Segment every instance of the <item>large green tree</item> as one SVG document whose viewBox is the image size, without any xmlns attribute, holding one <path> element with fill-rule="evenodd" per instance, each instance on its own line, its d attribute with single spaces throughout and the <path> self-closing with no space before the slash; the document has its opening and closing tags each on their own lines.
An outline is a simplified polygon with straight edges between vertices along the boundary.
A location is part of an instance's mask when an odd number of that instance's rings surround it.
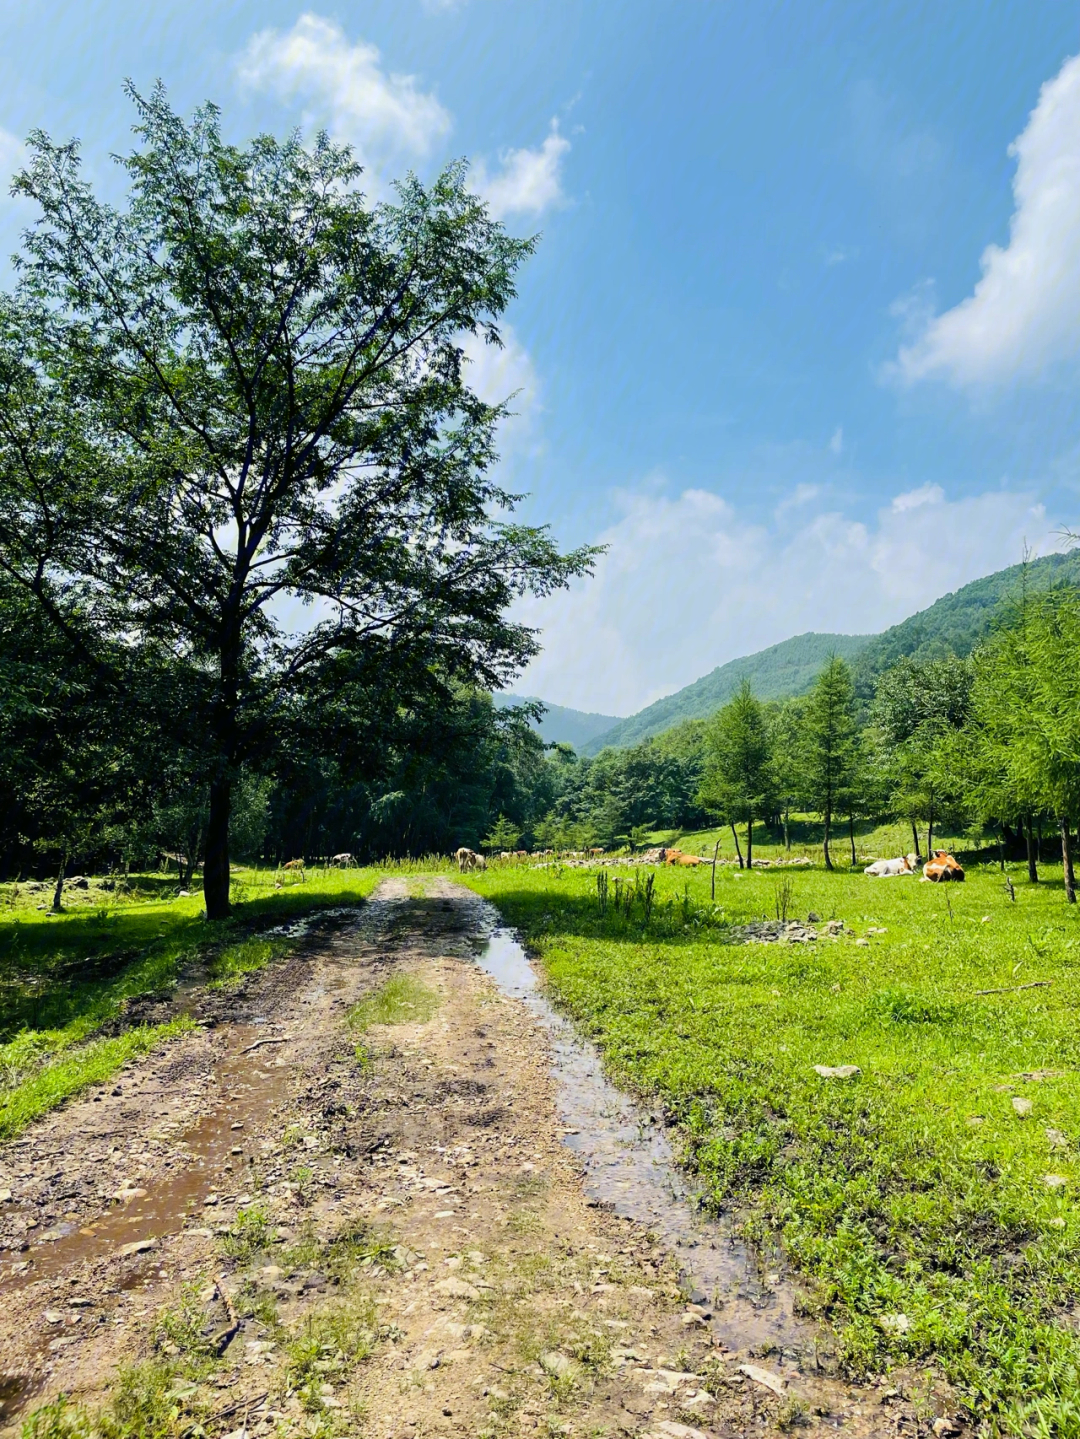
<svg viewBox="0 0 1080 1439">
<path fill-rule="evenodd" d="M 824 667 L 807 699 L 804 715 L 802 754 L 802 789 L 809 806 L 822 816 L 824 828 L 823 849 L 826 869 L 833 869 L 829 846 L 834 815 L 845 812 L 859 759 L 858 733 L 855 715 L 855 695 L 850 667 L 840 658 L 834 655 Z"/>
<path fill-rule="evenodd" d="M 408 177 L 389 203 L 368 203 L 352 153 L 321 136 L 312 147 L 263 135 L 241 148 L 223 141 L 216 108 L 207 104 L 188 122 L 172 111 L 160 87 L 147 99 L 136 94 L 138 148 L 123 161 L 131 191 L 120 209 L 101 201 L 81 174 L 78 147 L 33 134 L 30 162 L 14 184 L 42 213 L 26 235 L 19 286 L 0 314 L 0 567 L 107 678 L 112 645 L 155 648 L 185 677 L 177 719 L 198 751 L 208 795 L 204 874 L 207 915 L 219 919 L 229 907 L 229 825 L 233 788 L 242 768 L 271 761 L 305 710 L 308 722 L 345 691 L 385 704 L 452 683 L 500 686 L 537 650 L 536 636 L 506 613 L 516 595 L 546 592 L 589 569 L 590 551 L 561 555 L 546 531 L 512 522 L 516 499 L 494 477 L 495 431 L 504 409 L 484 404 L 468 386 L 461 340 L 470 333 L 500 344 L 497 324 L 534 242 L 510 237 L 467 187 L 464 166 L 448 168 L 429 188 Z"/>
<path fill-rule="evenodd" d="M 747 866 L 752 867 L 753 822 L 770 814 L 774 801 L 774 783 L 771 765 L 770 733 L 762 706 L 753 694 L 749 680 L 744 680 L 734 698 L 718 711 L 706 730 L 706 766 L 701 788 L 701 798 L 706 807 L 730 823 L 741 863 L 735 824 L 739 820 L 747 825 Z"/>
<path fill-rule="evenodd" d="M 992 639 L 976 656 L 973 696 L 974 734 L 981 755 L 980 777 L 986 802 L 996 805 L 1003 816 L 1044 812 L 1054 815 L 1060 832 L 1066 896 L 1070 904 L 1075 902 L 1071 827 L 1080 812 L 1080 682 L 1076 660 L 1080 638 L 1080 589 L 1069 587 L 1024 597 Z"/>
<path fill-rule="evenodd" d="M 878 678 L 870 714 L 878 780 L 891 812 L 910 821 L 916 854 L 920 848 L 917 820 L 927 820 L 927 850 L 932 851 L 935 818 L 960 806 L 964 797 L 965 779 L 959 768 L 955 736 L 969 718 L 973 675 L 971 662 L 952 655 L 926 660 L 904 657 Z"/>
</svg>

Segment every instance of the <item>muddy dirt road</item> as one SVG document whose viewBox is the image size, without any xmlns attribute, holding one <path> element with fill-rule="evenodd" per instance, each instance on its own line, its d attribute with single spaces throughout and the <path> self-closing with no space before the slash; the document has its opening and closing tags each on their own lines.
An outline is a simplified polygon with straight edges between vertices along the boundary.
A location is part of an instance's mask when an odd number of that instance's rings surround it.
<svg viewBox="0 0 1080 1439">
<path fill-rule="evenodd" d="M 579 1084 L 567 1100 L 567 1074 L 596 1068 L 504 975 L 500 986 L 497 944 L 487 971 L 477 962 L 493 912 L 470 892 L 444 881 L 385 881 L 363 910 L 309 934 L 292 957 L 227 992 L 192 991 L 178 997 L 201 1026 L 0 1150 L 0 1435 L 17 1434 L 26 1415 L 65 1392 L 89 1410 L 152 1389 L 179 1432 L 227 1436 L 359 1434 L 414 1439 L 427 1435 L 622 1434 L 672 1439 L 766 1432 L 780 1425 L 867 1435 L 931 1433 L 932 1408 L 919 1417 L 888 1382 L 859 1391 L 829 1377 L 819 1337 L 794 1318 L 787 1288 L 777 1276 L 739 1271 L 751 1262 L 717 1241 L 706 1293 L 686 1279 L 687 1254 L 704 1240 L 619 1216 L 599 1202 L 605 1172 L 634 1197 L 617 1152 L 628 1117 Z M 346 1020 L 351 1006 L 402 974 L 429 998 L 420 1019 L 370 1027 L 359 1045 Z M 591 1146 L 589 1131 L 608 1125 L 606 1142 Z"/>
</svg>

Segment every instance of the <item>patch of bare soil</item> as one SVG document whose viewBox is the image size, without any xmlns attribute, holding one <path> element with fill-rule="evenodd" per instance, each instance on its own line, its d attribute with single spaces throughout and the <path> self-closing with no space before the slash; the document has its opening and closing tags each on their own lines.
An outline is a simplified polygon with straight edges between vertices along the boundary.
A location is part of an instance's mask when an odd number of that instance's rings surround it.
<svg viewBox="0 0 1080 1439">
<path fill-rule="evenodd" d="M 437 880 L 411 899 L 403 881 L 386 881 L 350 927 L 311 942 L 291 959 L 203 1002 L 204 1027 L 127 1070 L 115 1085 L 67 1106 L 0 1153 L 0 1278 L 5 1298 L 0 1324 L 0 1434 L 17 1434 L 21 1416 L 65 1392 L 90 1411 L 113 1400 L 125 1366 L 153 1361 L 177 1433 L 228 1436 L 365 1434 L 384 1439 L 423 1439 L 423 1435 L 644 1435 L 676 1439 L 764 1432 L 778 1425 L 865 1435 L 930 1432 L 888 1384 L 857 1391 L 778 1359 L 717 1347 L 706 1304 L 689 1305 L 672 1257 L 657 1237 L 590 1204 L 558 1118 L 546 1037 L 522 1002 L 507 996 L 474 964 L 476 901 L 459 887 Z M 359 1045 L 346 1019 L 354 1003 L 403 972 L 434 995 L 430 1019 L 370 1028 Z"/>
</svg>

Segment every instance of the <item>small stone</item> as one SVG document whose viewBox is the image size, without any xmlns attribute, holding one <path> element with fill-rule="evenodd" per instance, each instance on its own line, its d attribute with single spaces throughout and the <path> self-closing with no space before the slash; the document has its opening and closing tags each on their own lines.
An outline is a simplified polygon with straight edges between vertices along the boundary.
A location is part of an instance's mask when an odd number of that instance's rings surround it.
<svg viewBox="0 0 1080 1439">
<path fill-rule="evenodd" d="M 822 1065 L 813 1066 L 814 1070 L 820 1077 L 828 1079 L 840 1079 L 847 1080 L 860 1074 L 861 1070 L 859 1066 L 848 1064 L 833 1067 Z"/>
<path fill-rule="evenodd" d="M 6 1203 L 12 1201 L 12 1192 L 10 1188 L 0 1189 L 0 1203 Z"/>
<path fill-rule="evenodd" d="M 434 1289 L 439 1293 L 449 1297 L 470 1300 L 476 1300 L 480 1298 L 480 1291 L 473 1285 L 454 1276 L 435 1284 Z"/>
<path fill-rule="evenodd" d="M 809 923 L 820 923 L 820 916 L 815 912 L 812 911 L 808 913 L 807 919 Z"/>
<path fill-rule="evenodd" d="M 1050 1227 L 1057 1229 L 1064 1229 L 1066 1226 L 1066 1222 L 1064 1218 L 1060 1216 L 1056 1216 L 1048 1221 Z"/>
<path fill-rule="evenodd" d="M 157 1240 L 153 1238 L 147 1238 L 123 1245 L 116 1251 L 119 1257 L 127 1257 L 151 1251 L 157 1247 Z"/>
<path fill-rule="evenodd" d="M 1052 1149 L 1056 1149 L 1066 1150 L 1070 1148 L 1070 1142 L 1068 1136 L 1058 1129 L 1047 1127 L 1045 1132 Z"/>
<path fill-rule="evenodd" d="M 1032 1111 L 1033 1103 L 1030 1099 L 1014 1096 L 1011 1101 L 1012 1107 L 1018 1117 L 1025 1117 Z"/>
<path fill-rule="evenodd" d="M 863 947 L 870 947 L 870 942 L 868 938 L 860 937 L 855 940 L 856 946 Z"/>
<path fill-rule="evenodd" d="M 541 1355 L 540 1361 L 541 1365 L 546 1372 L 556 1377 L 563 1377 L 571 1371 L 572 1363 L 569 1357 L 559 1351 L 551 1350 Z"/>
<path fill-rule="evenodd" d="M 44 1314 L 45 1322 L 51 1325 L 55 1325 L 62 1324 L 64 1317 L 62 1312 L 54 1309 L 45 1309 Z"/>
<path fill-rule="evenodd" d="M 243 1129 L 244 1125 L 242 1121 L 238 1121 L 231 1124 L 230 1129 L 233 1131 L 235 1131 Z"/>
<path fill-rule="evenodd" d="M 1042 1177 L 1042 1182 L 1048 1188 L 1053 1189 L 1064 1188 L 1067 1184 L 1067 1179 L 1063 1176 L 1056 1174 L 1047 1174 Z"/>
<path fill-rule="evenodd" d="M 786 1380 L 774 1372 L 752 1364 L 744 1364 L 739 1366 L 737 1371 L 753 1381 L 779 1395 L 784 1394 L 786 1389 Z"/>
<path fill-rule="evenodd" d="M 148 1192 L 145 1188 L 131 1186 L 133 1187 L 124 1187 L 114 1193 L 113 1199 L 122 1204 L 128 1204 L 134 1200 L 146 1197 Z"/>
<path fill-rule="evenodd" d="M 948 1439 L 948 1436 L 954 1436 L 961 1433 L 961 1428 L 955 1421 L 950 1418 L 943 1416 L 935 1419 L 932 1428 L 935 1435 L 939 1436 L 939 1439 Z"/>
</svg>

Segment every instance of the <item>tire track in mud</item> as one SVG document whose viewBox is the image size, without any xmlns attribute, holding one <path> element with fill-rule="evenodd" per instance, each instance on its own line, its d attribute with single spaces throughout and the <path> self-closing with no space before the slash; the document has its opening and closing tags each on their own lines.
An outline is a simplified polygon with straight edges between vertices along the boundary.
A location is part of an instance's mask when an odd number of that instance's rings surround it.
<svg viewBox="0 0 1080 1439">
<path fill-rule="evenodd" d="M 585 1190 L 590 1136 L 565 1134 L 552 1055 L 553 1036 L 521 998 L 500 989 L 475 961 L 492 912 L 470 892 L 439 878 L 413 887 L 391 879 L 337 932 L 310 935 L 290 959 L 248 978 L 232 992 L 183 997 L 204 1026 L 126 1070 L 112 1089 L 73 1102 L 0 1151 L 0 1188 L 13 1190 L 0 1221 L 0 1281 L 6 1296 L 0 1331 L 0 1433 L 18 1433 L 18 1416 L 64 1391 L 92 1406 L 107 1399 L 119 1366 L 151 1356 L 182 1366 L 183 1350 L 162 1334 L 161 1318 L 197 1292 L 203 1332 L 228 1338 L 210 1376 L 188 1384 L 178 1400 L 210 1435 L 341 1433 L 420 1439 L 426 1434 L 617 1433 L 673 1438 L 754 1432 L 777 1420 L 858 1435 L 930 1432 L 889 1384 L 856 1391 L 821 1371 L 812 1345 L 793 1350 L 710 1327 L 715 1294 L 690 1305 L 676 1243 L 598 1206 Z M 345 1021 L 348 1008 L 394 973 L 407 973 L 439 998 L 430 1020 L 369 1031 L 370 1062 L 359 1062 Z M 298 1381 L 296 1336 L 364 1311 L 370 1355 L 326 1362 L 320 1383 Z M 262 1216 L 255 1244 L 235 1240 L 252 1209 Z"/>
</svg>

